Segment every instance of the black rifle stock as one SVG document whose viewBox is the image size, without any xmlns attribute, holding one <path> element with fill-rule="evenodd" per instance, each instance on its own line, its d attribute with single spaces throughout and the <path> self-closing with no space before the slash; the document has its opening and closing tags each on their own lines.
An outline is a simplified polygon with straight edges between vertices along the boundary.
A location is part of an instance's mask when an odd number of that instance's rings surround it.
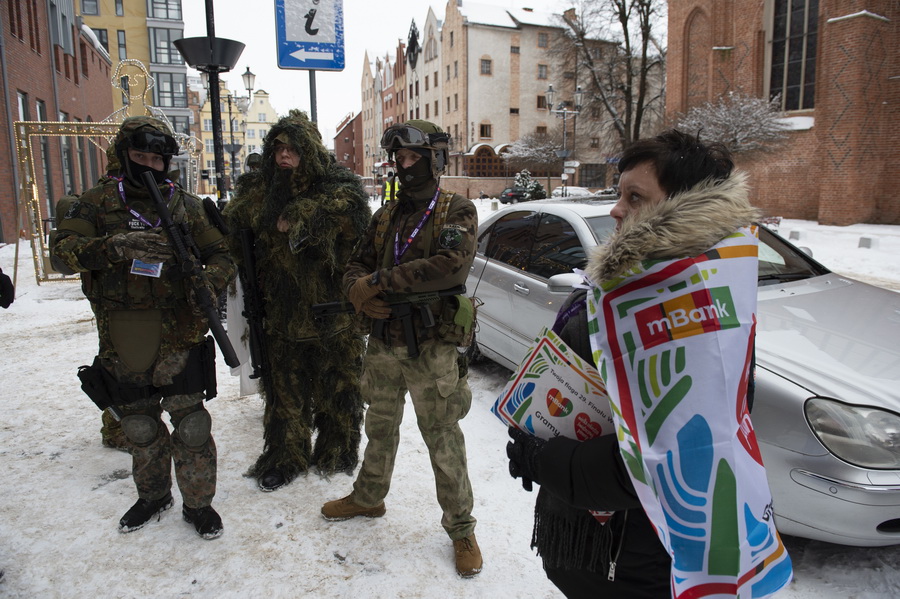
<svg viewBox="0 0 900 599">
<path fill-rule="evenodd" d="M 263 297 L 256 278 L 256 262 L 254 249 L 255 243 L 252 229 L 243 228 L 239 231 L 243 260 L 243 265 L 241 269 L 241 277 L 243 289 L 244 309 L 242 313 L 248 322 L 249 330 L 249 345 L 252 370 L 251 379 L 261 378 L 264 391 L 270 402 L 275 402 L 274 385 L 271 376 L 271 367 L 266 350 L 263 323 L 265 314 Z"/>
<path fill-rule="evenodd" d="M 199 251 L 186 225 L 179 225 L 175 223 L 169 210 L 159 191 L 157 184 L 151 172 L 145 172 L 140 175 L 156 206 L 157 213 L 175 251 L 176 260 L 182 272 L 188 279 L 208 323 L 209 328 L 213 335 L 227 365 L 233 368 L 240 366 L 240 362 L 217 313 L 215 299 L 209 289 L 207 278 L 199 259 Z"/>
<path fill-rule="evenodd" d="M 459 286 L 439 291 L 404 294 L 386 294 L 385 301 L 391 306 L 392 314 L 390 319 L 375 319 L 374 330 L 375 334 L 380 337 L 385 323 L 389 320 L 398 320 L 402 323 L 409 357 L 417 357 L 419 353 L 418 340 L 412 318 L 413 308 L 418 308 L 425 328 L 435 327 L 434 317 L 428 305 L 443 297 L 458 295 L 463 295 L 467 292 L 464 284 Z M 312 312 L 315 317 L 331 316 L 335 315 L 356 312 L 353 304 L 347 301 L 336 301 L 312 305 Z"/>
</svg>

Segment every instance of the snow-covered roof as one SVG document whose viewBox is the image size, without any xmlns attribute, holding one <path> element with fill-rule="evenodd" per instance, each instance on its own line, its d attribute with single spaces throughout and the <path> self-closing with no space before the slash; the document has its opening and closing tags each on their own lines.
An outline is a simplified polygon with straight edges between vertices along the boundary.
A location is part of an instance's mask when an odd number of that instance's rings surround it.
<svg viewBox="0 0 900 599">
<path fill-rule="evenodd" d="M 460 13 L 465 17 L 468 23 L 501 27 L 517 28 L 522 24 L 541 26 L 557 26 L 552 13 L 521 8 L 511 9 L 490 5 L 464 2 L 459 8 Z"/>
</svg>

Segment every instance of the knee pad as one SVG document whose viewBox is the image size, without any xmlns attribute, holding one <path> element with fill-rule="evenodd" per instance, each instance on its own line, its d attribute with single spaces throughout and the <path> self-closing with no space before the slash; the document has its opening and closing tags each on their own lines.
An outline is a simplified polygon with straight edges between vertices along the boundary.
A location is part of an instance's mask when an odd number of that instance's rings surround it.
<svg viewBox="0 0 900 599">
<path fill-rule="evenodd" d="M 139 414 L 137 415 L 127 415 L 121 419 L 121 426 L 124 433 L 128 440 L 138 446 L 147 446 L 157 438 L 159 425 L 159 421 L 151 416 Z"/>
<path fill-rule="evenodd" d="M 211 416 L 203 407 L 183 417 L 177 426 L 176 431 L 179 437 L 185 445 L 191 448 L 198 448 L 204 445 L 210 437 L 211 429 Z"/>
</svg>

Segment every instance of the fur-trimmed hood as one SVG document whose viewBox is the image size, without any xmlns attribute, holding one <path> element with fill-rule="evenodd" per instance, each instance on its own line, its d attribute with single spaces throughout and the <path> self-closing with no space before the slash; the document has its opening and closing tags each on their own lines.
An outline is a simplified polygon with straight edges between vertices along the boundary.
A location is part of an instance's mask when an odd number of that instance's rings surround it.
<svg viewBox="0 0 900 599">
<path fill-rule="evenodd" d="M 747 226 L 759 217 L 758 211 L 749 202 L 746 173 L 736 171 L 726 180 L 719 182 L 707 180 L 689 190 L 677 194 L 624 220 L 619 228 L 604 245 L 597 247 L 591 254 L 586 272 L 590 280 L 596 284 L 622 276 L 632 266 L 645 259 L 671 259 L 699 255 L 739 228 Z"/>
</svg>

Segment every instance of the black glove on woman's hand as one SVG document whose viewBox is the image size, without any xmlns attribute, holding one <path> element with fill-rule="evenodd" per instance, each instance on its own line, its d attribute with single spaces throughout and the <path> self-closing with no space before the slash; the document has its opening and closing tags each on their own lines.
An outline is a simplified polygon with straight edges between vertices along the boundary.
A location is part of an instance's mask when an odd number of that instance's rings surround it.
<svg viewBox="0 0 900 599">
<path fill-rule="evenodd" d="M 509 427 L 509 435 L 512 440 L 507 445 L 507 454 L 510 461 L 509 466 L 510 475 L 514 478 L 522 478 L 523 488 L 527 491 L 532 491 L 532 481 L 540 484 L 537 459 L 544 446 L 546 441 L 530 435 L 513 427 Z"/>
</svg>

